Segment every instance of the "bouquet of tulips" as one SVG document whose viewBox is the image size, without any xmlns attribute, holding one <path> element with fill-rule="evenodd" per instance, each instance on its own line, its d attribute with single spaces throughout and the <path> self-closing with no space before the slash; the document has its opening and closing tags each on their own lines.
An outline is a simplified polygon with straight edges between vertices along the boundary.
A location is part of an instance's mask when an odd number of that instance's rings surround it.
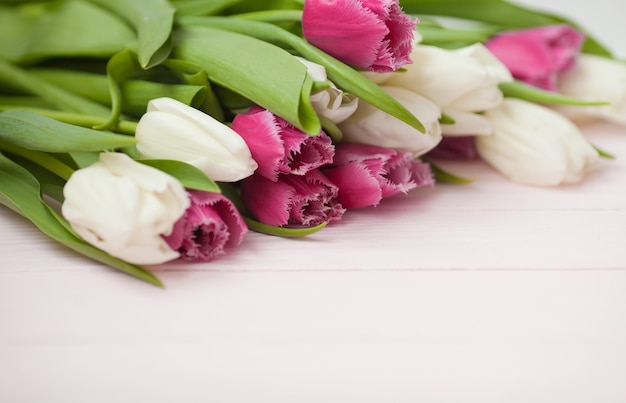
<svg viewBox="0 0 626 403">
<path fill-rule="evenodd" d="M 552 186 L 580 181 L 601 157 L 611 157 L 588 142 L 575 124 L 583 119 L 602 118 L 626 124 L 626 85 L 626 67 L 577 23 L 500 0 L 469 2 L 462 0 L 275 0 L 260 2 L 253 0 L 27 0 L 0 2 L 0 202 L 28 219 L 44 233 L 77 252 L 158 286 L 162 283 L 145 267 L 178 259 L 207 262 L 240 245 L 248 230 L 284 237 L 305 236 L 339 220 L 350 209 L 378 205 L 383 199 L 442 181 L 468 181 L 435 165 L 440 158 L 480 158 L 511 180 L 530 185 Z"/>
</svg>

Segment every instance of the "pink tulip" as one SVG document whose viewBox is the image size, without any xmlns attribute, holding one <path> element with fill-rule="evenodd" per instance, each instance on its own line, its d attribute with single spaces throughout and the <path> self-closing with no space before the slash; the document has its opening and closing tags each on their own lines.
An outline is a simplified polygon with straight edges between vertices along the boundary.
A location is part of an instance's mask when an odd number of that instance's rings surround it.
<svg viewBox="0 0 626 403">
<path fill-rule="evenodd" d="M 345 210 L 337 200 L 338 188 L 318 170 L 312 170 L 303 175 L 280 175 L 277 181 L 272 181 L 256 173 L 242 181 L 241 196 L 244 203 L 257 220 L 268 225 L 281 226 L 314 226 L 322 223 L 340 219 Z"/>
<path fill-rule="evenodd" d="M 582 33 L 565 24 L 560 24 L 526 29 L 522 30 L 506 31 L 499 34 L 487 41 L 486 45 L 491 52 L 507 66 L 514 77 L 531 85 L 547 90 L 556 91 L 556 81 L 559 74 L 566 72 L 573 68 L 585 37 Z"/>
<path fill-rule="evenodd" d="M 243 219 L 232 202 L 222 194 L 192 190 L 187 191 L 191 203 L 181 219 L 175 224 L 171 234 L 163 237 L 170 247 L 180 253 L 182 259 L 193 261 L 208 261 L 224 253 L 228 249 L 238 246 L 242 241 L 248 229 Z"/>
<path fill-rule="evenodd" d="M 475 136 L 450 136 L 446 137 L 443 137 L 442 141 L 433 149 L 426 156 L 438 159 L 455 160 L 472 160 L 477 158 L 478 156 L 475 146 Z"/>
<path fill-rule="evenodd" d="M 325 175 L 339 187 L 338 199 L 344 208 L 357 208 L 377 205 L 382 199 L 420 187 L 434 185 L 434 180 L 429 165 L 414 159 L 411 153 L 401 152 L 386 148 L 361 144 L 343 144 L 337 147 L 335 159 L 332 167 L 324 170 Z"/>
<path fill-rule="evenodd" d="M 376 72 L 391 72 L 411 62 L 410 56 L 416 23 L 411 17 L 403 12 L 397 0 L 307 0 L 304 4 L 302 20 L 303 35 L 310 43 L 345 63 Z"/>
<path fill-rule="evenodd" d="M 250 149 L 253 158 L 259 165 L 255 172 L 273 181 L 277 180 L 279 174 L 286 174 L 303 175 L 307 172 L 322 165 L 332 162 L 334 151 L 334 147 L 329 136 L 322 132 L 315 136 L 308 135 L 281 118 L 269 111 L 258 107 L 253 107 L 248 113 L 235 115 L 231 128 L 242 137 Z"/>
</svg>

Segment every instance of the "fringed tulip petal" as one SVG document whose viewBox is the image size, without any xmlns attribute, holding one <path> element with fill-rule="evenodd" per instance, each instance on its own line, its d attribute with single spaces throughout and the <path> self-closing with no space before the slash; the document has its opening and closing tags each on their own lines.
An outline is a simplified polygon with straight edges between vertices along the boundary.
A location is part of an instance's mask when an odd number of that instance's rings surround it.
<svg viewBox="0 0 626 403">
<path fill-rule="evenodd" d="M 182 259 L 192 261 L 209 261 L 225 253 L 227 249 L 233 248 L 239 245 L 247 231 L 247 227 L 243 219 L 232 202 L 222 194 L 190 190 L 188 193 L 191 204 L 183 216 L 176 224 L 171 234 L 164 237 L 170 247 L 180 253 Z"/>
<path fill-rule="evenodd" d="M 364 0 L 345 0 L 339 1 L 317 0 L 307 0 L 304 5 L 302 21 L 303 35 L 312 44 L 345 63 L 377 72 L 386 72 L 393 71 L 406 64 L 411 63 L 410 54 L 416 22 L 401 10 L 397 0 L 374 1 Z"/>
<path fill-rule="evenodd" d="M 318 170 L 312 170 L 303 175 L 280 175 L 276 183 L 256 174 L 242 181 L 241 196 L 244 203 L 257 220 L 263 223 L 276 226 L 314 226 L 327 222 L 340 219 L 345 210 L 337 200 L 338 188 Z"/>
<path fill-rule="evenodd" d="M 311 136 L 303 132 L 283 119 L 266 110 L 255 106 L 249 112 L 235 116 L 232 127 L 246 141 L 254 159 L 258 162 L 259 167 L 256 172 L 275 182 L 280 174 L 286 174 L 303 175 L 309 171 L 331 162 L 334 154 L 334 147 L 330 138 L 322 131 L 316 136 Z"/>
</svg>

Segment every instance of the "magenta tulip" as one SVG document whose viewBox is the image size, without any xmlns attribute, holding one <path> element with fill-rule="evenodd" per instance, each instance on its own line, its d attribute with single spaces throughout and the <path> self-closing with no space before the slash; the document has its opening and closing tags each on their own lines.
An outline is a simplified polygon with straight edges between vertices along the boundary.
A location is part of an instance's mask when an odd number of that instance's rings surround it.
<svg viewBox="0 0 626 403">
<path fill-rule="evenodd" d="M 243 219 L 232 202 L 222 194 L 218 193 L 189 190 L 187 192 L 191 203 L 181 219 L 175 224 L 171 234 L 163 237 L 170 247 L 179 252 L 182 259 L 192 261 L 208 261 L 239 245 L 242 241 L 248 229 Z"/>
<path fill-rule="evenodd" d="M 411 62 L 410 56 L 417 21 L 403 12 L 397 0 L 307 0 L 304 4 L 302 20 L 303 36 L 313 45 L 347 64 L 377 72 L 391 72 Z"/>
<path fill-rule="evenodd" d="M 254 106 L 248 113 L 235 115 L 231 128 L 242 137 L 250 149 L 253 158 L 259 166 L 255 172 L 273 181 L 277 180 L 279 174 L 286 174 L 303 175 L 307 172 L 332 161 L 334 153 L 334 147 L 329 136 L 322 132 L 315 136 L 308 135 L 291 124 L 267 110 Z"/>
<path fill-rule="evenodd" d="M 559 74 L 569 71 L 575 64 L 585 37 L 582 33 L 565 24 L 560 24 L 526 29 L 502 32 L 487 41 L 486 46 L 500 61 L 507 66 L 515 78 L 537 87 L 556 92 L 556 82 Z"/>
<path fill-rule="evenodd" d="M 338 199 L 344 208 L 358 208 L 378 205 L 382 199 L 407 192 L 418 187 L 434 185 L 433 175 L 428 164 L 414 159 L 410 152 L 398 152 L 391 149 L 375 146 L 360 144 L 343 144 L 337 147 L 335 159 L 332 167 L 324 170 L 324 174 L 339 187 Z"/>
<path fill-rule="evenodd" d="M 263 176 L 255 174 L 242 181 L 241 196 L 244 203 L 257 220 L 268 225 L 279 226 L 313 226 L 340 219 L 345 210 L 337 200 L 338 188 L 318 170 L 312 170 L 303 175 L 280 175 L 277 181 L 272 181 Z"/>
</svg>

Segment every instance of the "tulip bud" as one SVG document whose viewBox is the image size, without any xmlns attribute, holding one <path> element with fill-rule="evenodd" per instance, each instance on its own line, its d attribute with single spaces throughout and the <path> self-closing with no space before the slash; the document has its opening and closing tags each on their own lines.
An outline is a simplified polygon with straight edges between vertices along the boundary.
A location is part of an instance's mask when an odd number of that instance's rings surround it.
<svg viewBox="0 0 626 403">
<path fill-rule="evenodd" d="M 552 91 L 557 91 L 556 84 L 558 76 L 574 67 L 585 37 L 582 33 L 565 24 L 558 24 L 525 29 L 500 32 L 486 43 L 487 48 L 503 63 L 507 66 L 515 78 L 537 87 Z"/>
<path fill-rule="evenodd" d="M 480 43 L 460 49 L 449 50 L 432 46 L 421 45 L 415 46 L 411 55 L 415 63 L 405 67 L 404 71 L 385 75 L 379 79 L 383 85 L 391 85 L 408 89 L 429 99 L 439 106 L 444 114 L 454 119 L 455 124 L 441 124 L 443 135 L 466 135 L 489 134 L 491 130 L 490 122 L 477 113 L 496 107 L 502 102 L 503 96 L 498 86 L 500 82 L 511 81 L 512 77 L 507 68 L 500 62 Z"/>
<path fill-rule="evenodd" d="M 439 107 L 425 97 L 404 88 L 384 85 L 380 87 L 395 98 L 421 121 L 426 129 L 426 133 L 422 133 L 370 104 L 365 102 L 360 102 L 356 112 L 345 121 L 339 125 L 346 142 L 374 145 L 412 153 L 416 156 L 422 155 L 437 145 L 442 138 L 440 125 L 438 120 L 441 114 Z"/>
<path fill-rule="evenodd" d="M 139 163 L 124 154 L 116 153 L 102 153 L 99 161 L 90 166 L 74 172 L 65 185 L 63 190 L 65 199 L 62 206 L 62 213 L 75 231 L 87 242 L 113 256 L 134 264 L 159 264 L 176 258 L 180 255 L 168 246 L 162 236 L 170 233 L 175 223 L 182 216 L 189 204 L 185 189 L 176 179 L 156 169 Z"/>
<path fill-rule="evenodd" d="M 258 166 L 252 158 L 249 148 L 239 134 L 227 126 L 208 115 L 196 109 L 170 98 L 157 98 L 149 102 L 147 111 L 141 118 L 136 129 L 137 149 L 144 158 L 170 159 L 182 161 L 195 166 L 203 171 L 213 180 L 224 182 L 234 182 L 251 175 Z"/>
<path fill-rule="evenodd" d="M 560 76 L 557 86 L 559 92 L 565 95 L 580 99 L 592 101 L 607 101 L 611 104 L 599 106 L 571 106 L 559 105 L 554 108 L 578 122 L 600 118 L 619 124 L 626 124 L 626 62 L 614 60 L 598 56 L 584 54 L 579 57 L 577 67 Z"/>
<path fill-rule="evenodd" d="M 524 184 L 548 186 L 579 182 L 590 168 L 595 165 L 599 157 L 598 152 L 586 141 L 576 125 L 555 111 L 540 105 L 516 99 L 506 99 L 501 106 L 485 113 L 485 117 L 490 120 L 494 128 L 493 135 L 476 136 L 475 145 L 480 157 L 511 180 Z"/>
</svg>

